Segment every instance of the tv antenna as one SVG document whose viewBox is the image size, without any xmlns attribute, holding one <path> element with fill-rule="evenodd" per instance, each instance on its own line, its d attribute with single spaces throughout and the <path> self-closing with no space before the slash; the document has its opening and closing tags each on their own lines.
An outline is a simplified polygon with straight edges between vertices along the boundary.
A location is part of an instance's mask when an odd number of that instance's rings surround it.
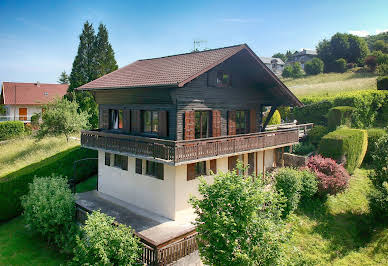
<svg viewBox="0 0 388 266">
<path fill-rule="evenodd" d="M 193 51 L 196 52 L 194 51 L 199 51 L 199 49 L 202 43 L 203 44 L 208 42 L 205 40 L 194 40 L 193 43 Z"/>
</svg>

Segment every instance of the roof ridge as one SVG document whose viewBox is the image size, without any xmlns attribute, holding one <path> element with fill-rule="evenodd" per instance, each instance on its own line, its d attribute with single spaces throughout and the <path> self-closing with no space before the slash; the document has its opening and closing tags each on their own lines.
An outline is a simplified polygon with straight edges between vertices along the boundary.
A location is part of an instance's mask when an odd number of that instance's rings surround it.
<svg viewBox="0 0 388 266">
<path fill-rule="evenodd" d="M 240 44 L 229 46 L 217 48 L 200 51 L 195 51 L 184 53 L 171 55 L 159 57 L 149 58 L 143 59 L 139 59 L 134 62 L 140 61 L 143 61 L 150 60 L 166 58 L 171 57 L 184 55 L 193 54 L 197 54 L 207 52 L 224 49 L 236 47 L 241 46 L 247 46 L 245 45 L 247 44 L 243 43 L 241 44 Z"/>
</svg>

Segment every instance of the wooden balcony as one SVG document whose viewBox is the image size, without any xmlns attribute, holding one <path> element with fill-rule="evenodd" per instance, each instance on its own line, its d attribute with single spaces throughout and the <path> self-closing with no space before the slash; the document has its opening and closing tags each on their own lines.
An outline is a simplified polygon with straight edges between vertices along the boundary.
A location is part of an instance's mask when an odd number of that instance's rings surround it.
<svg viewBox="0 0 388 266">
<path fill-rule="evenodd" d="M 183 163 L 199 161 L 208 158 L 214 158 L 274 147 L 273 148 L 290 145 L 299 142 L 300 130 L 297 126 L 291 128 L 271 131 L 229 136 L 216 137 L 203 139 L 176 141 L 114 133 L 105 131 L 83 131 L 81 134 L 81 143 L 83 147 L 100 150 L 163 162 L 172 165 L 178 165 Z"/>
</svg>

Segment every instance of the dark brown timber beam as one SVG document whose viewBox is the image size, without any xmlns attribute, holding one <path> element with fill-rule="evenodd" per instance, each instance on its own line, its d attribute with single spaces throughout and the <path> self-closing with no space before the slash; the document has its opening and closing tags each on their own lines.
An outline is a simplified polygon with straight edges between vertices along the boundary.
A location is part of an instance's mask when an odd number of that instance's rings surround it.
<svg viewBox="0 0 388 266">
<path fill-rule="evenodd" d="M 267 117 L 262 128 L 262 132 L 264 132 L 266 128 L 266 127 L 271 119 L 273 115 L 277 108 L 277 106 L 272 106 L 268 116 Z"/>
</svg>

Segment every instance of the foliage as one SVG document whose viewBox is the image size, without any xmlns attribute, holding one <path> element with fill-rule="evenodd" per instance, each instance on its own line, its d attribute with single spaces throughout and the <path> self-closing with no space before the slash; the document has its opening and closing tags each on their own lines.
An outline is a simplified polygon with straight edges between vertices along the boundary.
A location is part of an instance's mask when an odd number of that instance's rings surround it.
<svg viewBox="0 0 388 266">
<path fill-rule="evenodd" d="M 365 64 L 370 70 L 370 71 L 374 72 L 376 70 L 377 64 L 377 57 L 372 55 L 370 55 L 365 58 Z"/>
<path fill-rule="evenodd" d="M 77 235 L 76 242 L 76 246 L 74 250 L 74 256 L 73 261 L 78 265 L 133 265 L 138 263 L 142 252 L 141 243 L 139 239 L 134 235 L 131 227 L 121 224 L 117 224 L 114 218 L 102 213 L 98 211 L 93 211 L 93 213 L 88 215 L 85 225 L 81 227 L 81 237 Z"/>
<path fill-rule="evenodd" d="M 114 52 L 108 40 L 108 33 L 105 25 L 101 24 L 99 26 L 97 35 L 95 35 L 93 25 L 87 21 L 84 25 L 82 33 L 80 36 L 80 41 L 77 54 L 73 62 L 72 70 L 69 79 L 70 83 L 67 96 L 70 100 L 74 98 L 73 92 L 75 88 L 77 88 L 85 84 L 117 69 L 118 67 L 114 56 Z M 96 128 L 98 124 L 98 107 L 93 97 L 90 92 L 80 91 L 76 91 L 75 98 L 79 105 L 79 111 L 85 111 L 90 115 L 89 120 L 90 125 L 92 128 Z"/>
<path fill-rule="evenodd" d="M 343 127 L 324 136 L 321 141 L 319 148 L 319 152 L 322 156 L 326 157 L 331 158 L 344 164 L 349 173 L 353 173 L 356 168 L 360 166 L 365 156 L 367 148 L 367 134 L 366 130 L 354 129 Z"/>
<path fill-rule="evenodd" d="M 317 58 L 313 58 L 312 60 L 305 63 L 304 69 L 306 73 L 306 74 L 311 75 L 315 75 L 323 72 L 324 67 L 324 63 L 321 59 Z"/>
<path fill-rule="evenodd" d="M 266 189 L 264 184 L 259 177 L 252 181 L 252 177 L 239 175 L 235 170 L 231 172 L 221 173 L 214 177 L 214 184 L 208 184 L 202 177 L 198 188 L 202 198 L 191 197 L 190 201 L 197 215 L 196 222 L 198 236 L 197 240 L 201 257 L 205 264 L 214 265 L 274 265 L 282 257 L 281 244 L 285 239 L 286 234 L 284 225 L 281 219 L 281 197 L 270 189 Z M 241 164 L 237 166 L 242 173 Z M 218 206 L 215 212 L 214 206 Z"/>
<path fill-rule="evenodd" d="M 298 170 L 288 167 L 284 167 L 277 170 L 274 176 L 275 180 L 275 186 L 276 190 L 286 198 L 285 206 L 282 212 L 282 217 L 286 217 L 295 211 L 298 206 L 301 197 L 300 193 L 302 189 L 302 182 L 300 174 Z"/>
<path fill-rule="evenodd" d="M 372 165 L 374 169 L 374 173 L 372 173 L 370 177 L 374 187 L 373 191 L 370 195 L 370 201 L 371 209 L 373 213 L 376 217 L 383 218 L 388 218 L 388 134 L 386 134 L 377 140 L 375 146 L 375 150 L 372 155 L 373 161 Z"/>
<path fill-rule="evenodd" d="M 370 35 L 364 38 L 367 42 L 368 46 L 371 51 L 375 51 L 380 49 L 375 49 L 379 47 L 377 46 L 376 48 L 375 45 L 376 41 L 383 41 L 384 43 L 388 43 L 388 32 L 384 32 L 374 35 Z"/>
<path fill-rule="evenodd" d="M 286 78 L 299 78 L 303 76 L 303 70 L 300 63 L 298 62 L 296 62 L 286 66 L 283 71 L 282 74 L 283 77 Z"/>
<path fill-rule="evenodd" d="M 373 50 L 376 51 L 380 51 L 384 53 L 388 53 L 388 44 L 386 43 L 382 40 L 376 40 L 373 44 Z"/>
<path fill-rule="evenodd" d="M 299 155 L 307 155 L 315 150 L 315 146 L 312 144 L 308 142 L 299 142 L 301 143 L 294 144 L 292 150 L 293 153 Z"/>
<path fill-rule="evenodd" d="M 23 135 L 25 129 L 24 127 L 24 123 L 20 121 L 7 121 L 3 122 L 0 122 L 0 140 L 4 140 L 14 138 Z"/>
<path fill-rule="evenodd" d="M 287 78 L 291 78 L 292 76 L 292 69 L 293 71 L 292 65 L 289 65 L 285 66 L 282 73 L 282 77 Z"/>
<path fill-rule="evenodd" d="M 315 125 L 307 134 L 307 141 L 311 143 L 317 148 L 323 136 L 330 132 L 329 131 L 327 127 L 319 125 Z"/>
<path fill-rule="evenodd" d="M 348 186 L 350 175 L 343 166 L 336 163 L 333 159 L 329 158 L 325 158 L 320 155 L 316 155 L 308 158 L 307 168 L 314 172 L 317 177 L 318 183 L 318 192 L 322 197 L 328 194 L 333 195 L 344 191 Z"/>
<path fill-rule="evenodd" d="M 62 71 L 58 79 L 58 83 L 63 84 L 69 84 L 69 77 L 67 73 L 65 72 L 67 71 Z"/>
<path fill-rule="evenodd" d="M 286 62 L 288 58 L 287 55 L 279 52 L 280 53 L 276 53 L 271 57 L 274 58 L 279 58 L 284 62 Z"/>
<path fill-rule="evenodd" d="M 34 129 L 38 129 L 40 125 L 40 121 L 41 115 L 40 113 L 35 113 L 35 114 L 31 116 L 31 124 Z"/>
<path fill-rule="evenodd" d="M 75 239 L 75 225 L 73 222 L 75 218 L 75 199 L 67 183 L 67 180 L 60 176 L 51 175 L 53 176 L 35 178 L 33 183 L 29 184 L 29 193 L 21 197 L 21 203 L 24 210 L 23 214 L 26 223 L 32 231 L 36 232 L 41 235 L 50 242 L 54 242 L 57 246 L 66 250 L 71 250 Z"/>
<path fill-rule="evenodd" d="M 352 118 L 352 114 L 354 113 L 355 109 L 354 107 L 348 106 L 338 106 L 331 108 L 328 113 L 328 126 L 329 130 L 335 130 L 338 126 L 345 125 L 349 127 L 351 126 Z"/>
<path fill-rule="evenodd" d="M 5 106 L 2 104 L 0 104 L 0 115 L 6 115 L 6 111 L 7 111 Z"/>
<path fill-rule="evenodd" d="M 53 156 L 36 163 L 32 164 L 17 171 L 11 173 L 0 179 L 0 221 L 9 219 L 20 214 L 22 210 L 20 202 L 20 197 L 28 193 L 28 184 L 32 182 L 35 176 L 48 176 L 54 174 L 72 178 L 74 173 L 73 166 L 74 161 L 86 158 L 97 158 L 97 152 L 93 150 L 77 147 L 75 147 L 59 153 Z M 97 165 L 96 161 L 87 161 L 78 165 L 76 169 L 77 180 L 81 180 L 94 174 L 97 172 Z"/>
<path fill-rule="evenodd" d="M 269 125 L 276 125 L 281 123 L 281 119 L 280 112 L 277 110 L 276 109 L 268 124 Z M 263 121 L 266 121 L 268 114 L 268 113 L 263 116 Z"/>
<path fill-rule="evenodd" d="M 335 70 L 335 72 L 342 73 L 344 73 L 346 71 L 346 67 L 347 63 L 345 59 L 342 58 L 338 58 L 340 59 L 335 60 L 334 64 Z"/>
<path fill-rule="evenodd" d="M 301 178 L 301 180 L 302 188 L 300 192 L 301 196 L 301 200 L 302 202 L 306 202 L 309 200 L 317 193 L 318 189 L 318 183 L 317 176 L 312 171 L 305 169 L 303 169 L 299 171 Z"/>
<path fill-rule="evenodd" d="M 380 138 L 385 135 L 388 134 L 387 131 L 381 128 L 369 128 L 371 129 L 367 129 L 368 139 L 368 141 L 367 152 L 364 159 L 364 162 L 369 164 L 372 163 L 372 154 L 375 152 L 376 148 L 376 144 L 379 139 Z"/>
<path fill-rule="evenodd" d="M 37 137 L 41 139 L 46 136 L 54 136 L 65 135 L 67 140 L 68 141 L 71 134 L 79 132 L 81 130 L 86 128 L 88 123 L 88 115 L 85 111 L 78 112 L 78 105 L 76 101 L 70 101 L 64 98 L 62 99 L 58 99 L 51 103 L 45 106 L 45 110 L 42 115 L 42 123 L 38 132 Z"/>
<path fill-rule="evenodd" d="M 378 66 L 376 69 L 377 74 L 380 76 L 384 76 L 388 75 L 388 62 L 387 64 L 383 64 L 379 65 Z"/>
<path fill-rule="evenodd" d="M 288 106 L 279 106 L 277 109 L 279 112 L 281 120 L 282 118 L 286 120 L 287 118 L 288 120 L 291 110 L 292 109 Z"/>
</svg>

